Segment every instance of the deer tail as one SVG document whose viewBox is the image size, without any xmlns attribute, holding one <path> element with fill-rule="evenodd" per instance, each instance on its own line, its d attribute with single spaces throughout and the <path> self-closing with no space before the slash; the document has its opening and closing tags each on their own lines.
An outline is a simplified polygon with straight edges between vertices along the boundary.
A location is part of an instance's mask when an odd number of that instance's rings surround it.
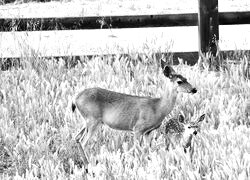
<svg viewBox="0 0 250 180">
<path fill-rule="evenodd" d="M 72 112 L 74 112 L 76 108 L 76 106 L 74 102 L 73 101 L 71 106 Z"/>
</svg>

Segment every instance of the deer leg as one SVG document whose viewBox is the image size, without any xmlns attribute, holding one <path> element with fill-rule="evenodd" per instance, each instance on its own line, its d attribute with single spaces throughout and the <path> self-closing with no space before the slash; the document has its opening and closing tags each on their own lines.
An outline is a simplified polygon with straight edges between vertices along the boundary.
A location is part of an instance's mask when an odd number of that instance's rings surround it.
<svg viewBox="0 0 250 180">
<path fill-rule="evenodd" d="M 152 144 L 152 138 L 151 134 L 146 134 L 148 135 L 144 135 L 144 144 L 146 148 L 151 148 Z"/>
<path fill-rule="evenodd" d="M 84 126 L 81 130 L 76 136 L 75 138 L 76 142 L 80 142 L 82 138 L 86 132 L 86 127 Z"/>
<path fill-rule="evenodd" d="M 134 144 L 132 150 L 137 150 L 141 152 L 142 148 L 141 150 L 143 140 L 143 136 L 141 132 L 136 132 L 134 135 Z"/>
<path fill-rule="evenodd" d="M 82 146 L 81 141 L 83 137 L 86 133 L 87 130 L 86 127 L 83 127 L 81 131 L 79 132 L 75 138 L 76 142 L 78 146 L 78 148 L 80 152 L 84 162 L 84 164 L 88 164 L 88 160 Z"/>
<path fill-rule="evenodd" d="M 91 121 L 87 122 L 87 123 L 86 127 L 83 128 L 76 137 L 76 141 L 81 154 L 85 165 L 87 165 L 89 162 L 85 152 L 84 149 L 89 140 L 94 134 L 98 126 L 98 121 L 94 119 L 95 120 Z"/>
<path fill-rule="evenodd" d="M 130 151 L 125 152 L 124 156 L 125 154 L 129 154 L 133 152 L 137 149 L 138 145 L 139 147 L 141 143 L 142 134 L 141 136 L 141 133 L 137 132 L 138 133 L 134 133 L 133 142 L 133 146 L 128 150 Z"/>
<path fill-rule="evenodd" d="M 168 137 L 166 137 L 165 140 L 165 150 L 168 151 L 169 151 L 171 142 L 171 139 Z"/>
</svg>

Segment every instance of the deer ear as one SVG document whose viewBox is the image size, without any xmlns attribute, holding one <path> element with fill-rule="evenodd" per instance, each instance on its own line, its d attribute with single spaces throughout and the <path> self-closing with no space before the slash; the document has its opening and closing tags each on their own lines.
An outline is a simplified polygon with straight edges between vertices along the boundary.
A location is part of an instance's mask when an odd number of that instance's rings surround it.
<svg viewBox="0 0 250 180">
<path fill-rule="evenodd" d="M 165 66 L 163 70 L 163 74 L 167 77 L 171 79 L 173 78 L 173 74 L 175 74 L 175 73 L 174 69 L 170 66 Z"/>
<path fill-rule="evenodd" d="M 205 118 L 205 114 L 204 114 L 202 115 L 201 115 L 197 122 L 199 123 L 203 121 Z"/>
<path fill-rule="evenodd" d="M 178 117 L 178 121 L 181 123 L 184 123 L 184 119 L 185 119 L 183 115 L 181 113 Z"/>
<path fill-rule="evenodd" d="M 167 63 L 162 59 L 161 60 L 161 67 L 164 71 L 164 69 Z"/>
</svg>

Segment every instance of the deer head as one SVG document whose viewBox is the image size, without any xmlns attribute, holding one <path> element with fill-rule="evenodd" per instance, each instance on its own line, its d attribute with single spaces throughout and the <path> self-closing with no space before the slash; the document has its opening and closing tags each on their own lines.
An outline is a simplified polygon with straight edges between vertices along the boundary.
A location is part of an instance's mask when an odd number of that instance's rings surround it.
<svg viewBox="0 0 250 180">
<path fill-rule="evenodd" d="M 168 66 L 166 62 L 162 60 L 161 61 L 161 67 L 163 70 L 163 74 L 173 83 L 176 88 L 178 92 L 191 93 L 193 94 L 197 92 L 196 88 L 193 88 L 191 84 L 188 82 L 186 78 L 185 78 L 181 75 L 176 73 L 174 69 L 170 66 Z"/>
<path fill-rule="evenodd" d="M 186 152 L 186 149 L 192 146 L 192 140 L 195 135 L 200 131 L 201 122 L 205 119 L 205 114 L 204 114 L 198 118 L 199 119 L 193 122 L 185 123 L 185 117 L 184 119 L 183 115 L 179 115 L 178 118 L 173 118 L 168 121 L 165 127 L 165 132 L 167 140 L 166 147 L 168 149 L 170 144 L 171 144 L 175 147 L 178 143 L 179 144 L 184 148 L 184 152 Z"/>
</svg>

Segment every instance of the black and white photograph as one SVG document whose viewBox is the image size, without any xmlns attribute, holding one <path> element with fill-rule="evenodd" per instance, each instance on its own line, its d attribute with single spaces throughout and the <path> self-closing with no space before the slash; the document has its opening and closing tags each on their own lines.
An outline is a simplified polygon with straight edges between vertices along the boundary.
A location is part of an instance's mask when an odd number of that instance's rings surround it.
<svg viewBox="0 0 250 180">
<path fill-rule="evenodd" d="M 0 0 L 0 180 L 65 180 L 216 180 L 250 180 L 250 0 Z"/>
</svg>

